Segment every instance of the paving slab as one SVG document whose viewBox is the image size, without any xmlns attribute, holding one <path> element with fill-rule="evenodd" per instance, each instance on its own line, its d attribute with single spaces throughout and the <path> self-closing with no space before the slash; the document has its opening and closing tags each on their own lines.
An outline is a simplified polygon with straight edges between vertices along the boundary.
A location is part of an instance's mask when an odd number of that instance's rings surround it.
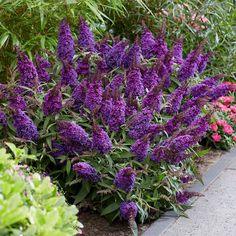
<svg viewBox="0 0 236 236">
<path fill-rule="evenodd" d="M 194 207 L 186 211 L 189 218 L 179 217 L 178 218 L 174 212 L 169 212 L 152 224 L 148 230 L 144 232 L 143 236 L 217 236 L 236 236 L 236 148 L 226 154 L 208 171 L 204 174 L 203 179 L 206 185 L 202 186 L 201 184 L 197 183 L 192 186 L 190 190 L 202 192 L 205 196 L 195 199 Z"/>
</svg>

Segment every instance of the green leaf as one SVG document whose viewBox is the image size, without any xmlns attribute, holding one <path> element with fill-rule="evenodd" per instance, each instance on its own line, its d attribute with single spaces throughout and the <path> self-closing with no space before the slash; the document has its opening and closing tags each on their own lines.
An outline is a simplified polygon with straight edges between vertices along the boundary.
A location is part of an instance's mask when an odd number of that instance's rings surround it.
<svg viewBox="0 0 236 236">
<path fill-rule="evenodd" d="M 83 182 L 81 190 L 79 192 L 74 198 L 75 199 L 74 204 L 77 204 L 84 200 L 87 195 L 89 194 L 91 187 L 89 183 L 87 182 Z"/>
<path fill-rule="evenodd" d="M 109 205 L 101 212 L 101 216 L 106 215 L 117 210 L 118 209 L 119 209 L 120 204 L 116 202 L 113 203 Z"/>
</svg>

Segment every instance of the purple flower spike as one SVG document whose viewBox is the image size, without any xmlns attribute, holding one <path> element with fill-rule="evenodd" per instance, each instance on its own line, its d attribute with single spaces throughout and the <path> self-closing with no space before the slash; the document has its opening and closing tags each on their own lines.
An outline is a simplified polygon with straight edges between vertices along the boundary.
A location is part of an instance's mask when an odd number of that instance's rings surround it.
<svg viewBox="0 0 236 236">
<path fill-rule="evenodd" d="M 71 32 L 70 27 L 66 20 L 67 19 L 65 19 L 61 21 L 59 30 L 58 41 L 58 50 L 57 55 L 58 53 L 58 58 L 62 61 L 72 62 L 75 52 L 74 49 L 74 43 Z"/>
<path fill-rule="evenodd" d="M 108 124 L 108 120 L 109 121 L 112 110 L 113 102 L 111 98 L 109 99 L 103 100 L 101 106 L 100 112 L 102 119 L 105 123 L 106 124 Z"/>
<path fill-rule="evenodd" d="M 194 192 L 183 191 L 181 192 L 177 192 L 176 195 L 176 201 L 180 204 L 187 204 L 189 199 L 195 196 L 202 196 L 198 193 Z"/>
<path fill-rule="evenodd" d="M 106 56 L 106 63 L 110 69 L 117 68 L 115 67 L 120 67 L 122 64 L 123 58 L 125 54 L 125 51 L 127 43 L 124 41 L 120 41 L 112 47 L 109 51 Z"/>
<path fill-rule="evenodd" d="M 156 41 L 153 35 L 152 34 L 144 24 L 144 31 L 142 35 L 141 41 L 142 55 L 145 57 L 143 58 L 149 59 L 155 55 L 155 52 L 157 45 Z"/>
<path fill-rule="evenodd" d="M 206 93 L 206 92 L 210 90 L 210 87 L 205 84 L 201 83 L 196 85 L 195 85 L 192 87 L 190 89 L 191 96 L 195 97 L 199 97 Z"/>
<path fill-rule="evenodd" d="M 224 96 L 230 91 L 230 86 L 227 84 L 222 84 L 224 83 L 220 84 L 215 87 L 205 94 L 212 99 L 210 100 L 212 101 L 216 101 L 219 97 Z"/>
<path fill-rule="evenodd" d="M 72 98 L 74 99 L 74 107 L 75 111 L 77 111 L 78 112 L 83 104 L 86 97 L 86 92 L 88 84 L 88 81 L 86 80 L 82 80 L 82 82 L 75 87 L 72 94 Z"/>
<path fill-rule="evenodd" d="M 185 96 L 187 92 L 187 88 L 184 86 L 178 88 L 168 96 L 167 101 L 167 105 L 166 112 L 169 114 L 173 114 L 178 112 L 180 108 L 183 97 Z"/>
<path fill-rule="evenodd" d="M 183 183 L 187 183 L 193 180 L 193 176 L 189 175 L 184 175 L 180 177 L 181 182 Z"/>
<path fill-rule="evenodd" d="M 108 135 L 103 129 L 96 125 L 93 128 L 92 138 L 92 142 L 93 148 L 97 150 L 97 151 L 101 153 L 106 154 L 111 151 L 112 147 L 112 143 Z"/>
<path fill-rule="evenodd" d="M 144 94 L 144 87 L 142 81 L 142 76 L 139 68 L 133 68 L 128 72 L 127 79 L 126 89 L 125 93 L 128 98 L 129 95 L 136 96 L 143 96 Z"/>
<path fill-rule="evenodd" d="M 161 109 L 161 106 L 162 92 L 158 87 L 159 86 L 156 86 L 152 88 L 143 99 L 142 104 L 142 108 L 149 108 L 149 109 L 159 113 Z"/>
<path fill-rule="evenodd" d="M 21 95 L 16 95 L 18 94 L 15 93 L 11 94 L 11 95 L 9 99 L 9 106 L 14 109 L 19 109 L 23 111 L 25 111 L 27 109 L 27 105 L 24 99 Z"/>
<path fill-rule="evenodd" d="M 189 135 L 181 135 L 183 136 L 179 136 L 175 138 L 170 142 L 169 146 L 171 150 L 178 153 L 179 152 L 185 151 L 185 150 L 189 148 L 194 144 L 196 143 L 195 138 L 193 136 Z"/>
<path fill-rule="evenodd" d="M 25 111 L 17 110 L 13 112 L 13 124 L 16 130 L 16 133 L 17 137 L 23 139 L 28 140 L 37 141 L 39 137 L 39 132 L 38 134 L 37 128 L 33 122 L 24 112 Z"/>
<path fill-rule="evenodd" d="M 191 107 L 184 112 L 183 122 L 187 125 L 189 125 L 196 120 L 198 116 L 201 112 L 201 109 L 197 106 L 193 106 Z"/>
<path fill-rule="evenodd" d="M 173 48 L 173 52 L 174 62 L 181 65 L 183 62 L 183 58 L 182 54 L 183 48 L 183 41 L 182 39 L 178 39 L 174 44 Z"/>
<path fill-rule="evenodd" d="M 36 63 L 36 67 L 38 75 L 38 78 L 40 82 L 49 82 L 50 80 L 50 76 L 47 71 L 47 69 L 52 67 L 52 66 L 47 60 L 42 57 L 38 55 L 37 54 L 35 59 Z"/>
<path fill-rule="evenodd" d="M 156 71 L 155 68 L 149 68 L 148 70 L 147 68 L 143 74 L 143 84 L 145 89 L 151 90 L 151 88 L 158 84 L 160 81 L 161 80 Z"/>
<path fill-rule="evenodd" d="M 116 174 L 115 178 L 114 183 L 116 186 L 116 187 L 121 189 L 125 191 L 126 192 L 131 192 L 134 188 L 136 176 L 135 171 L 130 167 L 127 167 L 120 169 L 118 173 Z"/>
<path fill-rule="evenodd" d="M 127 99 L 125 114 L 125 115 L 127 118 L 135 114 L 136 112 L 137 114 L 138 108 L 138 103 L 137 99 L 132 97 L 133 96 L 129 96 Z"/>
<path fill-rule="evenodd" d="M 168 53 L 168 49 L 167 44 L 163 38 L 162 37 L 158 37 L 156 41 L 156 54 L 158 58 L 163 59 L 166 55 Z"/>
<path fill-rule="evenodd" d="M 121 74 L 117 74 L 112 80 L 108 86 L 110 89 L 114 91 L 118 89 L 119 90 L 121 85 L 122 85 L 124 78 L 125 77 Z"/>
<path fill-rule="evenodd" d="M 149 130 L 151 123 L 150 123 L 153 117 L 152 111 L 146 108 L 145 107 L 142 111 L 134 115 L 134 117 L 130 120 L 129 129 L 129 135 L 131 138 L 138 139 L 144 136 Z"/>
<path fill-rule="evenodd" d="M 90 68 L 89 59 L 90 58 L 86 57 L 83 59 L 79 59 L 77 63 L 77 66 L 76 71 L 78 75 L 89 75 L 90 71 Z"/>
<path fill-rule="evenodd" d="M 38 74 L 36 69 L 33 63 L 26 55 L 26 54 L 19 50 L 16 52 L 18 53 L 18 57 L 17 66 L 20 76 L 20 81 L 19 85 L 33 89 L 34 88 L 38 88 L 39 83 L 38 80 Z M 24 89 L 19 88 L 19 92 L 24 91 Z"/>
<path fill-rule="evenodd" d="M 120 126 L 124 124 L 125 122 L 125 112 L 126 104 L 123 98 L 119 97 L 118 98 L 113 100 L 112 105 L 112 107 L 110 115 L 108 122 L 109 127 L 111 131 L 119 132 Z"/>
<path fill-rule="evenodd" d="M 95 43 L 94 36 L 88 25 L 84 19 L 82 18 L 84 17 L 80 17 L 79 30 L 78 42 L 79 48 L 80 48 L 87 51 L 93 52 L 97 51 L 95 49 Z"/>
<path fill-rule="evenodd" d="M 209 127 L 210 120 L 210 116 L 209 115 L 205 115 L 207 116 L 204 116 L 200 118 L 199 118 L 192 123 L 191 124 L 191 131 L 188 132 L 188 134 L 194 136 L 192 137 L 197 137 L 202 136 L 208 131 Z"/>
<path fill-rule="evenodd" d="M 171 119 L 169 119 L 165 125 L 165 126 L 164 130 L 170 135 L 172 134 L 181 127 L 181 122 L 182 124 L 181 120 L 178 115 L 173 116 Z"/>
<path fill-rule="evenodd" d="M 106 56 L 110 49 L 110 45 L 109 47 L 108 42 L 107 37 L 104 38 L 100 41 L 95 44 L 97 45 L 95 45 L 97 50 L 102 57 L 106 57 Z"/>
<path fill-rule="evenodd" d="M 204 54 L 200 54 L 199 58 L 198 67 L 198 72 L 201 74 L 206 68 L 207 64 L 209 60 L 209 57 L 213 54 L 211 53 L 208 53 Z"/>
<path fill-rule="evenodd" d="M 167 147 L 163 145 L 164 146 L 156 145 L 154 148 L 152 153 L 151 154 L 151 159 L 156 162 L 159 163 L 162 161 L 166 161 L 168 158 Z"/>
<path fill-rule="evenodd" d="M 137 41 L 136 41 L 129 50 L 124 57 L 123 62 L 125 68 L 129 68 L 134 62 L 136 64 L 134 65 L 139 65 L 141 62 L 141 50 L 140 46 L 139 46 Z"/>
<path fill-rule="evenodd" d="M 190 77 L 194 76 L 195 73 L 198 68 L 199 58 L 200 52 L 203 45 L 204 44 L 200 44 L 197 48 L 197 49 L 192 50 L 188 55 L 186 59 L 184 61 L 181 67 L 178 72 L 177 77 L 177 78 L 180 82 L 184 82 L 188 80 Z"/>
<path fill-rule="evenodd" d="M 90 142 L 88 133 L 80 126 L 75 123 L 76 122 L 64 121 L 60 121 L 58 122 L 59 134 L 60 138 L 67 143 L 80 144 L 78 145 L 86 146 L 84 147 L 90 146 L 91 142 Z"/>
<path fill-rule="evenodd" d="M 127 202 L 122 202 L 120 205 L 120 214 L 123 219 L 128 220 L 134 220 L 136 218 L 138 211 L 138 209 L 136 203 L 131 201 L 125 201 Z"/>
<path fill-rule="evenodd" d="M 98 81 L 92 81 L 89 85 L 88 83 L 88 87 L 86 95 L 84 102 L 84 105 L 91 111 L 92 111 L 96 108 L 101 105 L 102 99 L 103 90 L 101 81 L 100 80 Z"/>
<path fill-rule="evenodd" d="M 144 138 L 136 140 L 134 144 L 132 145 L 130 149 L 131 151 L 135 156 L 138 161 L 143 162 L 146 157 L 148 153 L 150 142 L 148 137 L 144 137 Z"/>
<path fill-rule="evenodd" d="M 2 127 L 7 127 L 7 118 L 6 113 L 1 110 L 0 111 L 0 125 L 4 126 Z"/>
<path fill-rule="evenodd" d="M 75 70 L 72 65 L 71 65 L 68 63 L 64 63 L 60 73 L 61 77 L 61 85 L 64 86 L 70 85 L 72 87 L 76 87 L 74 86 L 78 85 L 78 81 L 77 78 L 78 76 Z"/>
<path fill-rule="evenodd" d="M 101 177 L 97 172 L 96 169 L 89 164 L 84 162 L 80 162 L 73 165 L 73 170 L 77 173 L 79 177 L 86 181 L 87 181 L 94 183 L 98 183 L 96 182 L 100 181 Z"/>
<path fill-rule="evenodd" d="M 43 104 L 42 105 L 44 114 L 47 116 L 50 114 L 55 114 L 60 112 L 62 108 L 62 97 L 60 85 L 58 84 L 52 89 L 48 91 L 44 98 Z"/>
</svg>

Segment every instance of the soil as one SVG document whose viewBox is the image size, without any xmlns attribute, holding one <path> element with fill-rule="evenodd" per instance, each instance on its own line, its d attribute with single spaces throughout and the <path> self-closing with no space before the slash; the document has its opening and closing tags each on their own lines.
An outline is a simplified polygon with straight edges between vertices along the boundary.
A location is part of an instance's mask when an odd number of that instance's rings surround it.
<svg viewBox="0 0 236 236">
<path fill-rule="evenodd" d="M 127 222 L 115 222 L 111 224 L 104 218 L 95 213 L 87 212 L 82 212 L 79 215 L 79 219 L 80 221 L 84 226 L 83 232 L 82 236 L 132 236 L 132 234 L 130 230 Z M 206 172 L 210 167 L 220 159 L 224 152 L 220 150 L 210 150 L 208 154 L 202 157 L 197 160 L 197 164 L 199 169 L 200 174 L 202 174 Z M 150 224 L 145 224 L 143 225 L 139 225 L 139 235 L 143 235 L 141 234 L 148 228 Z"/>
</svg>

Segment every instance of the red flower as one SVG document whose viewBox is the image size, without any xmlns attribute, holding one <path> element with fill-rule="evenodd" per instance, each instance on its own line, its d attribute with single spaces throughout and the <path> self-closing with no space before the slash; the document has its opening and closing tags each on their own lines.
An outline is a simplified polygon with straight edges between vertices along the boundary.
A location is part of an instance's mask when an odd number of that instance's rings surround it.
<svg viewBox="0 0 236 236">
<path fill-rule="evenodd" d="M 236 134 L 233 138 L 233 142 L 234 140 L 236 143 Z"/>
<path fill-rule="evenodd" d="M 226 134 L 231 135 L 233 132 L 233 128 L 229 125 L 225 125 L 223 129 L 223 130 Z"/>
<path fill-rule="evenodd" d="M 236 106 L 230 106 L 230 110 L 235 113 L 236 113 Z"/>
<path fill-rule="evenodd" d="M 217 124 L 211 124 L 210 128 L 211 128 L 212 131 L 217 131 L 218 129 L 218 128 Z"/>
<path fill-rule="evenodd" d="M 228 122 L 226 122 L 222 120 L 217 120 L 216 123 L 218 126 L 223 126 L 223 127 L 229 124 L 226 123 Z"/>
<path fill-rule="evenodd" d="M 219 142 L 221 140 L 221 136 L 217 133 L 214 133 L 214 135 L 213 133 L 211 137 L 213 138 L 214 142 Z"/>
</svg>

